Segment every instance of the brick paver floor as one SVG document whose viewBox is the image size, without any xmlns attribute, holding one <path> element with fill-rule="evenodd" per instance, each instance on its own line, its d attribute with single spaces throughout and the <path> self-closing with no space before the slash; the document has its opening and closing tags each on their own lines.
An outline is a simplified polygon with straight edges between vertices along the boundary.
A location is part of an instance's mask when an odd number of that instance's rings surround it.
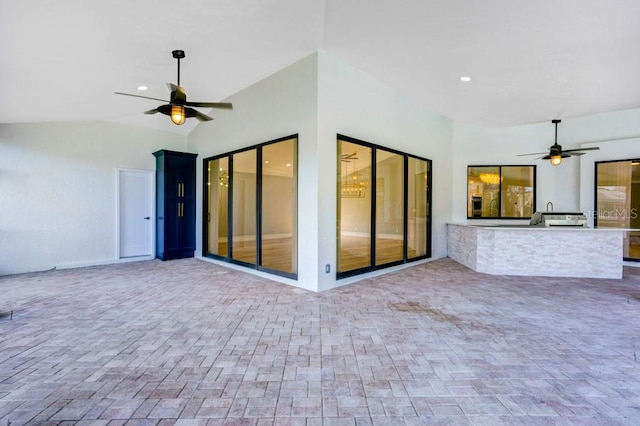
<svg viewBox="0 0 640 426">
<path fill-rule="evenodd" d="M 195 259 L 167 261 L 151 261 L 0 277 L 0 426 L 24 424 L 138 425 L 169 424 L 315 425 L 546 424 L 640 424 L 640 268 L 625 267 L 623 280 L 547 278 L 493 276 L 476 273 L 446 258 L 317 294 Z"/>
</svg>

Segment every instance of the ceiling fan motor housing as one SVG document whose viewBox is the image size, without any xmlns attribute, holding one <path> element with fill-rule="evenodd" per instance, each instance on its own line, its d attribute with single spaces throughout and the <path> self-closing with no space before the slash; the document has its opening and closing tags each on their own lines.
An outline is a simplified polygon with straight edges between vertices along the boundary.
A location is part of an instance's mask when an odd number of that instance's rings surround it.
<svg viewBox="0 0 640 426">
<path fill-rule="evenodd" d="M 181 86 L 177 86 L 170 94 L 170 104 L 184 105 L 186 102 L 186 93 L 182 87 Z"/>
</svg>

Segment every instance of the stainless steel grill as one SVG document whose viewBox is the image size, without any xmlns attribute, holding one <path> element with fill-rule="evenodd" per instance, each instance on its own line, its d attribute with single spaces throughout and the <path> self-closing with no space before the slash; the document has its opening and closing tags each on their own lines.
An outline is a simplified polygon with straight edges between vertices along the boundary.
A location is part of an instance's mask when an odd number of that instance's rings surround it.
<svg viewBox="0 0 640 426">
<path fill-rule="evenodd" d="M 554 212 L 535 212 L 532 216 L 530 222 L 530 226 L 549 227 L 554 227 L 558 226 L 563 227 L 587 227 L 587 218 L 583 213 L 579 212 L 578 213 L 572 212 L 568 213 Z"/>
</svg>

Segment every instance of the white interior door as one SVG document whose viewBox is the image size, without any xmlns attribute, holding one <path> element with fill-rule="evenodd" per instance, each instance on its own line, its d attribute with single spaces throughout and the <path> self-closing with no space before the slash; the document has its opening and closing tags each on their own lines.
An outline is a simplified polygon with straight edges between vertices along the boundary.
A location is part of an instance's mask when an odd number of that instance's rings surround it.
<svg viewBox="0 0 640 426">
<path fill-rule="evenodd" d="M 153 232 L 153 171 L 126 170 L 118 170 L 119 203 L 119 258 L 147 256 L 152 256 Z"/>
</svg>

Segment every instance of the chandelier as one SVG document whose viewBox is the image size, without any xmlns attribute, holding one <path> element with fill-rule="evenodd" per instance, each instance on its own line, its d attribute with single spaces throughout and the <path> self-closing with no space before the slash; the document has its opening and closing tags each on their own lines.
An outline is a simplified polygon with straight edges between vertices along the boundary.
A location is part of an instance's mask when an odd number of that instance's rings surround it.
<svg viewBox="0 0 640 426">
<path fill-rule="evenodd" d="M 480 181 L 485 184 L 490 185 L 498 185 L 502 180 L 501 176 L 497 173 L 480 173 L 479 176 Z"/>
<path fill-rule="evenodd" d="M 229 175 L 227 171 L 221 171 L 219 175 L 218 176 L 220 186 L 228 187 L 229 185 Z"/>
<path fill-rule="evenodd" d="M 341 178 L 341 185 L 340 189 L 342 198 L 364 198 L 366 194 L 365 190 L 369 183 L 365 181 L 358 181 L 358 176 L 356 172 L 356 166 L 355 161 L 358 159 L 355 157 L 356 153 L 354 153 L 341 155 L 341 163 L 343 163 L 345 172 L 343 178 Z M 351 174 L 351 179 L 349 179 L 349 172 L 348 167 L 353 159 L 353 171 Z"/>
</svg>

